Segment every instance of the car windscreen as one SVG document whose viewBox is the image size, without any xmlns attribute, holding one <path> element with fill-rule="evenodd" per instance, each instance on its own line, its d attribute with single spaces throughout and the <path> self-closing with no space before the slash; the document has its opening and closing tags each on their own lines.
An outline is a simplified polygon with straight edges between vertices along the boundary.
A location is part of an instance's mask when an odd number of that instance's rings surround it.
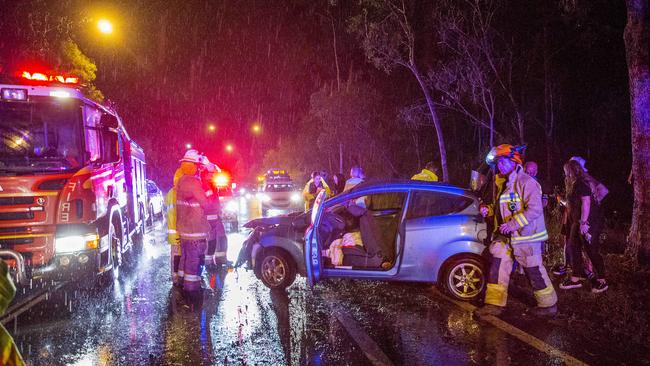
<svg viewBox="0 0 650 366">
<path fill-rule="evenodd" d="M 158 191 L 157 186 L 155 184 L 151 183 L 147 183 L 147 189 L 148 193 L 153 194 L 157 193 Z"/>
<path fill-rule="evenodd" d="M 265 191 L 268 192 L 290 192 L 294 190 L 294 187 L 292 183 L 274 183 L 272 184 L 267 184 L 265 187 Z"/>
<path fill-rule="evenodd" d="M 0 174 L 74 170 L 81 167 L 84 159 L 81 153 L 83 149 L 81 125 L 81 110 L 77 104 L 72 102 L 61 103 L 47 102 L 0 102 L 0 134 L 2 141 L 0 145 Z"/>
</svg>

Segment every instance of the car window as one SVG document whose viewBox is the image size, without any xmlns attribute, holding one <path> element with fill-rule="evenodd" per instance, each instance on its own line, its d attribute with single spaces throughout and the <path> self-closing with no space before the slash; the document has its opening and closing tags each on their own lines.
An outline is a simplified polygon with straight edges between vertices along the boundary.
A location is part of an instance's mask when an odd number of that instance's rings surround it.
<svg viewBox="0 0 650 366">
<path fill-rule="evenodd" d="M 413 218 L 433 216 L 440 216 L 454 214 L 462 211 L 474 202 L 471 198 L 463 196 L 439 192 L 419 191 L 415 191 L 413 195 L 407 216 L 409 219 Z"/>
<path fill-rule="evenodd" d="M 147 183 L 147 187 L 148 193 L 157 193 L 157 186 L 156 188 L 155 184 L 149 183 Z"/>
<path fill-rule="evenodd" d="M 330 210 L 335 210 L 337 207 L 342 206 L 346 207 L 354 215 L 361 212 L 360 210 L 371 210 L 375 211 L 390 210 L 400 210 L 403 206 L 406 194 L 403 192 L 389 192 L 385 193 L 379 193 L 368 195 L 358 196 L 327 209 Z"/>
</svg>

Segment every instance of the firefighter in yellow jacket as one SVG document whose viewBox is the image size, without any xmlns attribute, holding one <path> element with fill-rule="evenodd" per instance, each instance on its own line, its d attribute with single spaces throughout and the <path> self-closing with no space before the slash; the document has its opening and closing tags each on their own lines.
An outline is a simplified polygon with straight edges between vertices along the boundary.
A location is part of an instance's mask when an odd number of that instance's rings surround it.
<svg viewBox="0 0 650 366">
<path fill-rule="evenodd" d="M 522 164 L 521 154 L 525 148 L 504 144 L 492 149 L 486 160 L 491 165 L 496 165 L 497 173 L 495 177 L 495 193 L 493 205 L 481 207 L 481 214 L 494 217 L 495 230 L 489 250 L 492 255 L 484 306 L 476 311 L 477 316 L 502 314 L 507 302 L 507 291 L 514 262 L 513 258 L 521 265 L 533 288 L 537 306 L 530 312 L 537 316 L 551 316 L 557 313 L 557 296 L 542 261 L 542 242 L 548 239 L 544 220 L 541 188 L 535 179 L 525 173 Z"/>
<path fill-rule="evenodd" d="M 430 161 L 426 163 L 426 164 L 424 169 L 419 173 L 411 177 L 411 180 L 416 180 L 434 182 L 438 182 L 439 180 L 437 173 L 438 169 L 434 162 Z"/>
<path fill-rule="evenodd" d="M 323 176 L 324 174 L 320 172 L 314 171 L 311 175 L 311 179 L 307 182 L 303 190 L 303 197 L 305 204 L 305 212 L 309 211 L 313 207 L 315 199 L 318 194 L 321 190 L 325 190 L 327 193 L 327 197 L 331 197 L 331 190 L 329 186 L 325 180 Z"/>
<path fill-rule="evenodd" d="M 25 364 L 11 336 L 4 327 L 0 324 L 0 348 L 1 352 L 0 359 L 0 365 L 21 366 Z M 4 261 L 0 259 L 0 314 L 4 314 L 4 313 L 13 299 L 16 291 L 16 289 L 9 275 L 8 265 Z"/>
<path fill-rule="evenodd" d="M 184 174 L 180 168 L 175 171 L 173 182 L 174 185 L 167 194 L 166 196 L 168 235 L 168 242 L 171 246 L 170 251 L 172 275 L 172 281 L 174 285 L 182 285 L 184 273 L 180 265 L 181 251 L 180 242 L 180 238 L 176 228 L 176 187 L 180 178 Z"/>
</svg>

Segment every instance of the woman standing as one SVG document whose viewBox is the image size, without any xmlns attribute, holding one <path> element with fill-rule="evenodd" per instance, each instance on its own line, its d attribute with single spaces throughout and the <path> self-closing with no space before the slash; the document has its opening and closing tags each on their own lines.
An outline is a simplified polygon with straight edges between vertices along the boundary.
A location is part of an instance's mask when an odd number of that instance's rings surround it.
<svg viewBox="0 0 650 366">
<path fill-rule="evenodd" d="M 567 244 L 571 259 L 572 275 L 564 280 L 559 287 L 563 289 L 572 289 L 582 287 L 581 278 L 584 278 L 584 266 L 581 252 L 583 248 L 592 262 L 596 273 L 592 281 L 592 292 L 597 293 L 605 291 L 608 287 L 605 277 L 605 271 L 603 259 L 599 252 L 599 242 L 604 220 L 598 204 L 594 198 L 583 169 L 578 162 L 571 160 L 564 165 L 565 178 L 568 206 L 568 223 L 569 233 Z"/>
</svg>

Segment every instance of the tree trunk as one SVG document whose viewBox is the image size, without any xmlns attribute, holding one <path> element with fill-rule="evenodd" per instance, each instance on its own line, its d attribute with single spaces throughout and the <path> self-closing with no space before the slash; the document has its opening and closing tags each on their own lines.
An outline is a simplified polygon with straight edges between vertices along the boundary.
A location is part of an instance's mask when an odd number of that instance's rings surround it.
<svg viewBox="0 0 650 366">
<path fill-rule="evenodd" d="M 634 189 L 634 202 L 632 222 L 629 235 L 627 252 L 636 258 L 639 263 L 650 263 L 650 208 L 650 53 L 649 49 L 650 39 L 650 11 L 648 0 L 627 0 L 627 23 L 625 28 L 624 37 L 629 77 L 631 113 L 632 145 L 632 174 Z"/>
<path fill-rule="evenodd" d="M 410 65 L 409 68 L 417 80 L 424 94 L 432 119 L 436 132 L 439 149 L 442 174 L 442 182 L 448 182 L 449 180 L 446 151 L 443 135 L 439 119 L 431 96 L 428 88 L 425 84 L 419 71 L 415 65 Z"/>
<path fill-rule="evenodd" d="M 339 173 L 342 174 L 343 174 L 343 147 L 342 143 L 339 143 Z"/>
</svg>

